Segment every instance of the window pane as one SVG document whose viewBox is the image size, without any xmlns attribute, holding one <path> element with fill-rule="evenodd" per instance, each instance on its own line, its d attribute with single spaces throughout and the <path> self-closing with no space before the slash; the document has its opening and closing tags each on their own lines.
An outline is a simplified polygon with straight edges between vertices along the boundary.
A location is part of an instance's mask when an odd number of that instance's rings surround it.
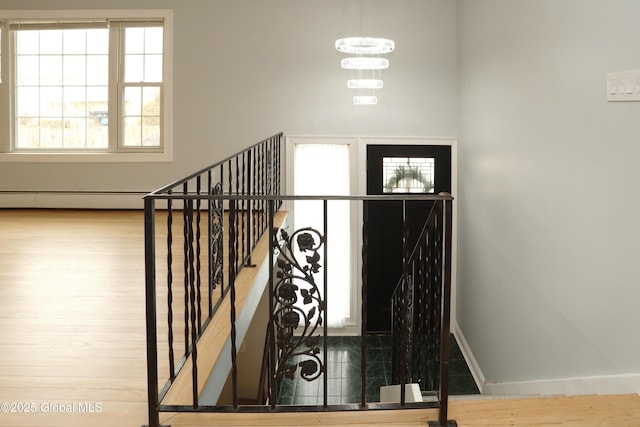
<svg viewBox="0 0 640 427">
<path fill-rule="evenodd" d="M 160 146 L 160 117 L 144 117 L 142 123 L 142 146 Z"/>
<path fill-rule="evenodd" d="M 125 82 L 144 82 L 144 55 L 137 55 L 126 55 L 125 60 Z"/>
<path fill-rule="evenodd" d="M 86 30 L 81 29 L 79 30 L 66 30 L 63 35 L 63 54 L 80 54 L 84 55 L 87 51 L 86 40 L 87 34 Z"/>
<path fill-rule="evenodd" d="M 160 116 L 160 87 L 143 87 L 143 116 Z"/>
<path fill-rule="evenodd" d="M 145 27 L 143 28 L 126 28 L 125 33 L 125 82 L 162 82 L 163 29 L 160 27 Z"/>
<path fill-rule="evenodd" d="M 17 58 L 17 82 L 19 86 L 35 85 L 39 85 L 39 60 L 38 56 L 32 55 L 25 55 Z"/>
<path fill-rule="evenodd" d="M 141 145 L 141 138 L 142 134 L 141 125 L 141 121 L 140 117 L 128 117 L 124 119 L 124 136 L 123 145 L 128 147 Z"/>
<path fill-rule="evenodd" d="M 124 146 L 160 146 L 161 142 L 160 135 L 161 128 L 160 123 L 160 113 L 161 91 L 159 87 L 126 87 L 124 91 L 125 131 Z"/>
<path fill-rule="evenodd" d="M 145 59 L 145 63 L 144 68 L 145 72 L 144 77 L 144 81 L 149 82 L 162 82 L 162 55 L 147 55 Z"/>
<path fill-rule="evenodd" d="M 40 54 L 39 31 L 21 31 L 16 34 L 17 40 L 17 51 L 23 55 L 36 54 Z"/>
<path fill-rule="evenodd" d="M 61 119 L 47 118 L 41 118 L 40 123 L 40 147 L 52 149 L 62 147 L 62 132 L 63 122 Z"/>
<path fill-rule="evenodd" d="M 125 52 L 128 54 L 143 54 L 145 51 L 144 47 L 145 47 L 144 37 L 145 37 L 145 28 L 127 28 L 125 38 Z"/>
<path fill-rule="evenodd" d="M 63 146 L 66 148 L 85 148 L 86 142 L 86 120 L 80 119 L 67 119 L 64 121 L 63 138 Z"/>
<path fill-rule="evenodd" d="M 108 55 L 91 55 L 86 57 L 87 67 L 87 84 L 92 85 L 108 85 L 108 72 L 109 60 Z"/>
<path fill-rule="evenodd" d="M 142 116 L 142 87 L 126 87 L 124 93 L 124 106 L 125 116 Z"/>
<path fill-rule="evenodd" d="M 103 124 L 98 121 L 88 121 L 88 129 L 87 142 L 86 147 L 89 149 L 104 149 L 108 148 L 108 128 L 107 123 Z"/>
<path fill-rule="evenodd" d="M 108 86 L 88 86 L 86 89 L 86 95 L 88 110 L 95 117 L 98 113 L 106 116 L 108 112 Z"/>
<path fill-rule="evenodd" d="M 86 57 L 79 55 L 68 55 L 64 57 L 63 70 L 63 81 L 65 85 L 86 85 Z"/>
<path fill-rule="evenodd" d="M 20 87 L 17 91 L 17 117 L 38 117 L 40 113 L 39 88 L 35 87 Z"/>
<path fill-rule="evenodd" d="M 40 148 L 40 122 L 39 118 L 20 118 L 17 120 L 16 137 L 16 144 L 18 148 Z"/>
<path fill-rule="evenodd" d="M 62 87 L 40 87 L 40 113 L 41 117 L 62 117 L 62 106 L 63 102 L 62 95 Z"/>
<path fill-rule="evenodd" d="M 433 193 L 434 189 L 434 181 L 435 171 L 433 158 L 383 157 L 383 171 L 384 193 Z"/>
<path fill-rule="evenodd" d="M 109 29 L 94 29 L 86 32 L 86 38 L 87 54 L 95 54 L 108 55 L 109 51 Z"/>
<path fill-rule="evenodd" d="M 63 69 L 62 68 L 62 55 L 42 55 L 40 58 L 40 80 L 39 84 L 44 85 L 60 85 L 62 82 Z"/>
<path fill-rule="evenodd" d="M 87 113 L 86 91 L 85 87 L 65 87 L 63 90 L 63 112 L 65 116 L 72 117 L 85 117 Z"/>
<path fill-rule="evenodd" d="M 163 27 L 150 27 L 145 29 L 145 38 L 144 42 L 145 46 L 144 51 L 148 54 L 163 54 Z"/>
<path fill-rule="evenodd" d="M 109 31 L 102 29 L 65 29 L 61 30 L 16 30 L 16 79 L 17 130 L 16 147 L 26 149 L 40 148 L 47 149 L 108 148 L 108 51 Z M 86 52 L 91 49 L 105 54 L 90 55 Z"/>
<path fill-rule="evenodd" d="M 60 54 L 62 51 L 62 30 L 43 30 L 39 31 L 40 35 L 40 47 L 39 54 Z"/>
</svg>

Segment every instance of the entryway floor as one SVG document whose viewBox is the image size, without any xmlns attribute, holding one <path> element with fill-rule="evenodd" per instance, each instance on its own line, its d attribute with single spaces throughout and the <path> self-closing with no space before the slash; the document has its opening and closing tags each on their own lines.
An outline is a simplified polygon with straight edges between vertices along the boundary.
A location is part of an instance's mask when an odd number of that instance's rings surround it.
<svg viewBox="0 0 640 427">
<path fill-rule="evenodd" d="M 327 360 L 327 388 L 328 404 L 355 403 L 361 402 L 361 351 L 360 336 L 336 336 L 328 337 Z M 391 384 L 391 337 L 383 335 L 367 336 L 367 347 L 366 396 L 367 402 L 379 402 L 379 387 Z M 293 379 L 284 379 L 280 387 L 279 404 L 288 405 L 314 405 L 323 404 L 323 381 L 321 377 L 314 381 L 307 381 L 300 377 L 298 369 Z M 450 378 L 449 385 L 450 395 L 460 395 L 479 394 L 479 391 L 457 343 L 452 334 L 451 339 Z"/>
</svg>

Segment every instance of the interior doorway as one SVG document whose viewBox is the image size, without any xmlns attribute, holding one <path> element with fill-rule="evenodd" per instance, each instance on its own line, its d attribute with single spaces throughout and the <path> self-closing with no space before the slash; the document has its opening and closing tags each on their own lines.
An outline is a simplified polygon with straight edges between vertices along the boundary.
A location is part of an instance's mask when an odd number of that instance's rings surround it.
<svg viewBox="0 0 640 427">
<path fill-rule="evenodd" d="M 451 153 L 451 145 L 366 145 L 366 190 L 368 195 L 375 195 L 399 193 L 429 193 L 452 192 Z M 367 213 L 367 263 L 366 270 L 368 283 L 367 306 L 367 333 L 389 333 L 391 328 L 390 299 L 402 273 L 402 217 L 403 213 L 401 201 L 366 201 L 365 206 Z M 412 201 L 407 203 L 407 217 L 409 225 L 409 247 L 413 248 L 433 203 L 428 201 Z"/>
</svg>

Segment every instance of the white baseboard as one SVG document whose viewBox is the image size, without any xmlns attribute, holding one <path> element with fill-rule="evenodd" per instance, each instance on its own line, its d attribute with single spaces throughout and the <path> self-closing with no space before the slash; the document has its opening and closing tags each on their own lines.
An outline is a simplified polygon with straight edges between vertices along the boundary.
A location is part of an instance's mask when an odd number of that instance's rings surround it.
<svg viewBox="0 0 640 427">
<path fill-rule="evenodd" d="M 13 193 L 9 192 L 0 194 L 0 208 L 51 208 L 74 209 L 144 209 L 143 193 L 67 193 L 45 192 L 37 192 Z"/>
<path fill-rule="evenodd" d="M 452 329 L 454 335 L 465 358 L 476 383 L 483 396 L 526 396 L 565 395 L 569 396 L 578 395 L 590 395 L 597 394 L 601 395 L 620 394 L 640 394 L 640 374 L 629 374 L 572 378 L 548 379 L 530 381 L 495 383 L 487 382 L 478 364 L 473 355 L 459 326 L 455 323 Z"/>
<path fill-rule="evenodd" d="M 458 322 L 452 322 L 452 332 L 456 340 L 465 359 L 480 393 L 485 394 L 484 386 L 486 381 L 484 376 L 464 336 L 457 323 Z"/>
<path fill-rule="evenodd" d="M 590 377 L 568 378 L 518 382 L 496 383 L 485 383 L 483 393 L 493 395 L 565 395 L 569 396 L 582 395 L 590 395 L 635 394 L 640 393 L 640 374 L 626 374 L 622 375 L 598 376 Z"/>
</svg>

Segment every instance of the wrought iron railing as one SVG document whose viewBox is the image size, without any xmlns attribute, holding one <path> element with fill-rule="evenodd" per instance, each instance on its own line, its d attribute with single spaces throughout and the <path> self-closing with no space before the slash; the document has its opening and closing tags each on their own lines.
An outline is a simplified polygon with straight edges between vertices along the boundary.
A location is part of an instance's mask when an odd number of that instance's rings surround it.
<svg viewBox="0 0 640 427">
<path fill-rule="evenodd" d="M 441 244 L 439 287 L 444 309 L 438 326 L 442 343 L 449 335 L 448 311 L 451 274 L 451 195 L 333 196 L 288 196 L 280 194 L 280 177 L 282 138 L 280 133 L 234 156 L 145 196 L 146 289 L 149 426 L 158 427 L 162 412 L 229 412 L 328 411 L 408 408 L 439 408 L 439 421 L 446 426 L 448 393 L 447 384 L 448 356 L 443 345 L 439 347 L 440 389 L 433 400 L 412 403 L 405 400 L 405 385 L 411 377 L 405 373 L 398 378 L 401 394 L 398 403 L 389 403 L 367 400 L 367 301 L 368 287 L 366 273 L 368 232 L 367 202 L 375 200 L 395 200 L 404 207 L 408 200 L 432 200 L 442 214 L 434 230 Z M 328 304 L 326 262 L 329 245 L 327 223 L 328 204 L 335 200 L 363 204 L 362 257 L 360 368 L 360 397 L 354 401 L 332 403 L 328 395 L 328 332 L 326 314 Z M 265 365 L 261 400 L 265 405 L 241 405 L 237 389 L 239 338 L 237 334 L 236 280 L 243 267 L 253 266 L 253 251 L 263 235 L 268 241 L 268 273 L 269 313 Z M 223 350 L 230 358 L 229 376 L 232 392 L 228 405 L 203 399 L 202 373 L 206 364 L 199 354 L 207 350 L 206 333 L 224 327 L 229 328 L 228 346 Z M 278 229 L 275 225 L 276 215 L 283 201 L 317 200 L 322 202 L 324 223 L 320 228 Z M 318 402 L 308 405 L 281 405 L 279 397 L 282 380 L 294 378 L 322 383 Z M 185 376 L 189 386 L 182 391 L 189 399 L 177 403 L 169 398 Z M 403 262 L 403 282 L 409 283 L 409 252 L 405 244 Z M 404 361 L 410 360 L 407 354 L 398 356 Z M 219 310 L 228 304 L 230 311 Z M 406 242 L 408 225 L 404 224 Z"/>
<path fill-rule="evenodd" d="M 403 247 L 403 274 L 391 298 L 392 318 L 392 378 L 395 383 L 418 383 L 423 395 L 442 396 L 448 395 L 448 370 L 450 341 L 449 334 L 450 304 L 450 276 L 446 273 L 451 270 L 451 243 L 445 239 L 451 234 L 451 203 L 444 201 L 439 201 L 434 204 L 414 248 L 410 253 L 406 243 Z"/>
<path fill-rule="evenodd" d="M 239 153 L 148 194 L 145 198 L 145 252 L 149 421 L 151 426 L 158 426 L 158 414 L 161 402 L 187 361 L 192 364 L 193 406 L 198 406 L 198 341 L 213 318 L 219 305 L 233 288 L 234 279 L 243 266 L 251 266 L 252 251 L 268 227 L 267 202 L 264 198 L 243 199 L 246 195 L 280 195 L 283 134 L 279 133 L 248 148 Z M 162 306 L 158 304 L 161 282 L 164 287 Z M 163 375 L 158 372 L 158 360 L 164 360 Z M 159 340 L 165 357 L 158 358 L 158 346 Z M 159 328 L 159 311 L 165 319 Z M 223 245 L 226 238 L 231 244 Z M 217 197 L 225 194 L 231 198 Z M 274 208 L 282 206 L 279 201 Z"/>
</svg>

